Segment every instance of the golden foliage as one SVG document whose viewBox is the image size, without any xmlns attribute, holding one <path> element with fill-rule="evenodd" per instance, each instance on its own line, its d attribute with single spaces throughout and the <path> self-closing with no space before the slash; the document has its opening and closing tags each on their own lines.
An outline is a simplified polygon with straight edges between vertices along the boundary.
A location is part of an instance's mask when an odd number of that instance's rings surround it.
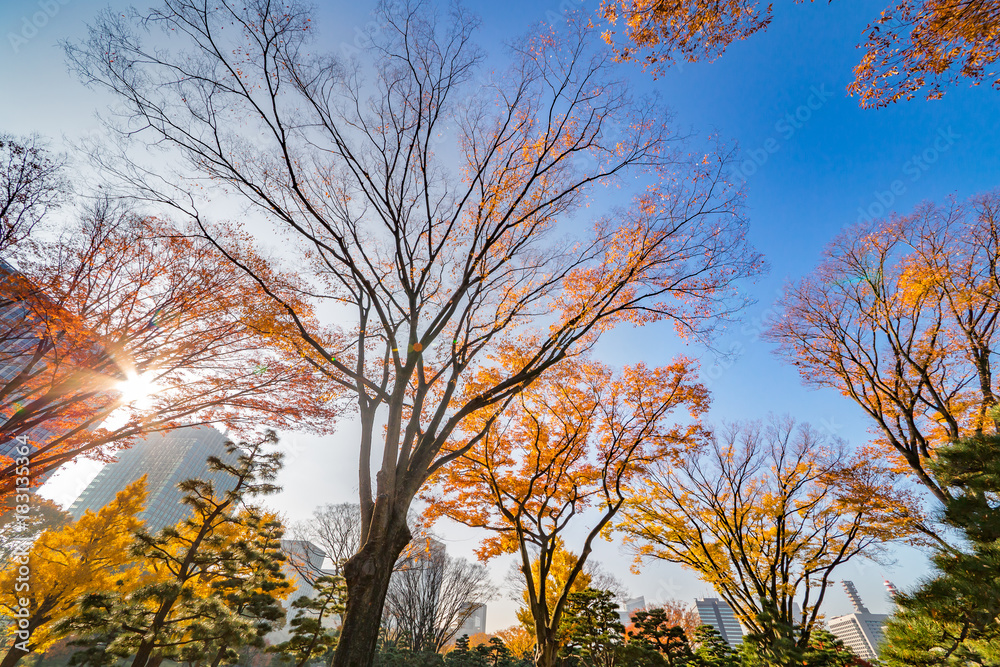
<svg viewBox="0 0 1000 667">
<path fill-rule="evenodd" d="M 569 593 L 586 588 L 590 578 L 584 569 L 595 538 L 605 530 L 630 493 L 641 486 L 647 468 L 658 460 L 674 460 L 704 435 L 697 420 L 708 407 L 708 391 L 695 381 L 696 365 L 684 357 L 667 366 L 650 368 L 641 363 L 614 373 L 605 366 L 582 356 L 566 359 L 516 395 L 505 410 L 487 409 L 472 415 L 472 428 L 447 445 L 458 458 L 434 478 L 434 487 L 423 495 L 429 502 L 425 515 L 432 520 L 443 516 L 490 532 L 476 552 L 483 561 L 505 553 L 519 553 L 525 583 L 524 605 L 517 618 L 533 629 L 537 646 L 536 659 L 548 664 L 558 649 L 558 630 Z M 509 346 L 475 376 L 475 381 L 490 384 L 502 369 L 522 363 L 521 358 L 532 353 L 530 347 Z M 578 556 L 565 548 L 562 535 L 572 520 L 577 517 L 593 517 Z M 673 423 L 674 412 L 685 408 L 688 413 L 686 423 Z"/>
<path fill-rule="evenodd" d="M 11 619 L 27 600 L 31 638 L 29 646 L 33 651 L 43 651 L 59 638 L 51 631 L 57 622 L 74 614 L 80 597 L 86 593 L 116 589 L 126 591 L 135 587 L 146 575 L 142 563 L 136 561 L 129 552 L 134 533 L 143 526 L 137 515 L 143 509 L 146 498 L 144 477 L 125 488 L 95 514 L 89 510 L 76 521 L 60 529 L 44 532 L 31 547 L 25 559 L 15 557 L 0 574 L 0 611 Z M 18 641 L 16 623 L 4 626 L 8 645 Z M 20 574 L 20 568 L 26 565 L 29 571 L 27 577 Z"/>
<path fill-rule="evenodd" d="M 790 418 L 764 426 L 759 423 L 731 424 L 720 430 L 702 447 L 673 462 L 665 461 L 656 464 L 645 488 L 629 498 L 618 526 L 639 557 L 678 562 L 696 572 L 730 603 L 743 625 L 759 631 L 757 615 L 762 612 L 762 597 L 768 600 L 780 620 L 796 627 L 810 628 L 815 624 L 820 603 L 833 571 L 853 557 L 877 555 L 887 542 L 910 534 L 919 518 L 917 497 L 895 488 L 899 478 L 863 449 L 849 458 L 837 443 L 825 440 L 807 426 L 796 427 Z M 791 601 L 800 601 L 803 614 L 795 618 Z"/>
<path fill-rule="evenodd" d="M 912 99 L 919 90 L 927 87 L 927 99 L 936 99 L 942 96 L 944 87 L 964 78 L 976 85 L 984 81 L 1000 89 L 1000 74 L 994 66 L 1000 54 L 1000 3 L 992 0 L 900 0 L 867 28 L 866 50 L 861 62 L 855 69 L 856 80 L 848 87 L 851 92 L 859 95 L 864 107 L 881 107 L 901 99 Z"/>
<path fill-rule="evenodd" d="M 495 636 L 499 637 L 515 656 L 529 655 L 533 650 L 535 643 L 534 634 L 521 625 L 514 625 L 496 632 Z"/>
<path fill-rule="evenodd" d="M 532 574 L 535 582 L 538 582 L 539 589 L 544 590 L 548 609 L 555 609 L 559 598 L 563 591 L 568 589 L 570 593 L 577 593 L 585 590 L 590 586 L 592 577 L 586 570 L 581 571 L 570 581 L 572 572 L 579 559 L 576 555 L 565 549 L 561 539 L 557 538 L 555 547 L 551 556 L 551 562 L 548 569 L 545 583 L 541 584 L 541 558 L 536 558 L 532 564 Z M 516 610 L 516 617 L 525 629 L 533 632 L 535 625 L 527 587 L 521 592 L 524 604 Z"/>
</svg>

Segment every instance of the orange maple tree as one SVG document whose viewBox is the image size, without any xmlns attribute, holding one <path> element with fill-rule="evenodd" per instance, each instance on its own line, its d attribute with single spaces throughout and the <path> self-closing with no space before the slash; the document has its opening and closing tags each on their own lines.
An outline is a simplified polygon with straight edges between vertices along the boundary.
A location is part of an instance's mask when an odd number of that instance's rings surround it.
<svg viewBox="0 0 1000 667">
<path fill-rule="evenodd" d="M 389 577 L 411 534 L 405 518 L 423 482 L 464 453 L 444 447 L 474 414 L 504 405 L 565 357 L 591 346 L 600 334 L 619 323 L 671 322 L 684 334 L 700 338 L 744 304 L 737 282 L 762 270 L 761 257 L 747 244 L 741 192 L 723 179 L 729 154 L 686 153 L 661 104 L 634 96 L 584 15 L 570 15 L 568 24 L 543 29 L 512 48 L 510 65 L 498 76 L 475 77 L 483 58 L 473 42 L 477 21 L 460 9 L 447 13 L 417 2 L 385 4 L 378 20 L 385 27 L 372 49 L 372 78 L 367 84 L 327 58 L 310 56 L 316 21 L 296 2 L 267 6 L 223 1 L 211 3 L 173 2 L 153 8 L 148 16 L 101 14 L 84 43 L 69 48 L 69 58 L 85 80 L 109 89 L 143 130 L 130 135 L 174 147 L 197 171 L 165 173 L 161 165 L 120 165 L 118 176 L 159 174 L 144 180 L 143 195 L 194 217 L 220 250 L 267 291 L 295 324 L 304 358 L 356 399 L 360 432 L 358 482 L 362 529 L 360 549 L 343 567 L 349 596 L 334 665 L 368 666 L 373 659 Z M 252 240 L 239 240 L 205 219 L 201 209 L 207 181 L 212 196 L 236 196 L 270 224 L 311 278 L 308 291 L 317 303 L 327 304 L 337 326 L 318 326 L 276 287 Z M 465 386 L 491 353 L 519 338 L 529 351 L 472 393 Z M 622 210 L 587 211 L 589 194 L 602 185 L 625 186 Z M 138 24 L 162 28 L 171 48 L 151 48 Z"/>
<path fill-rule="evenodd" d="M 985 80 L 1000 88 L 1000 74 L 994 65 L 1000 53 L 1000 3 L 995 0 L 900 0 L 867 26 L 865 52 L 855 71 L 855 79 L 847 89 L 857 95 L 865 108 L 882 107 L 901 99 L 912 99 L 917 91 L 926 87 L 928 99 L 941 97 L 945 86 L 965 77 L 976 84 Z M 604 0 L 600 11 L 614 27 L 621 21 L 625 32 L 621 37 L 613 27 L 604 34 L 620 58 L 627 61 L 640 61 L 656 74 L 680 59 L 691 62 L 716 59 L 731 44 L 766 28 L 772 20 L 772 4 L 749 0 Z"/>
<path fill-rule="evenodd" d="M 2 272 L 0 295 L 0 442 L 22 437 L 31 445 L 30 470 L 33 485 L 46 473 L 81 454 L 104 458 L 145 433 L 186 425 L 218 423 L 236 431 L 255 429 L 263 422 L 277 427 L 328 428 L 333 414 L 333 403 L 319 399 L 321 379 L 284 338 L 288 323 L 272 301 L 210 245 L 165 220 L 135 214 L 126 208 L 105 202 L 98 204 L 53 242 L 24 244 L 6 255 L 18 268 L 8 265 Z M 10 457 L 0 457 L 0 495 L 14 488 L 16 467 Z M 137 401 L 122 390 L 123 383 L 141 377 L 153 392 Z"/>
<path fill-rule="evenodd" d="M 901 468 L 913 474 L 938 500 L 947 500 L 949 491 L 935 481 L 927 466 L 938 446 L 978 433 L 996 433 L 1000 424 L 995 370 L 1000 306 L 1000 273 L 996 262 L 1000 252 L 1000 194 L 990 193 L 962 202 L 952 201 L 943 206 L 921 205 L 910 215 L 879 220 L 850 227 L 828 246 L 821 264 L 808 276 L 789 285 L 780 300 L 780 316 L 767 335 L 779 345 L 779 353 L 798 368 L 805 383 L 833 388 L 855 400 L 877 428 L 877 442 Z"/>
<path fill-rule="evenodd" d="M 559 630 L 567 600 L 590 555 L 594 541 L 611 522 L 652 459 L 676 457 L 702 434 L 697 418 L 708 408 L 708 390 L 695 382 L 696 366 L 685 358 L 664 367 L 630 366 L 617 375 L 605 366 L 588 359 L 576 358 L 564 361 L 519 394 L 516 400 L 499 415 L 484 411 L 473 417 L 484 423 L 471 425 L 472 448 L 460 436 L 449 448 L 465 452 L 435 478 L 425 515 L 432 519 L 444 516 L 467 525 L 491 531 L 476 553 L 484 560 L 506 553 L 518 553 L 535 636 L 537 665 L 547 667 L 556 664 L 560 645 Z M 593 519 L 577 557 L 557 583 L 552 570 L 571 520 L 586 517 Z M 518 358 L 531 352 L 514 348 L 497 357 L 497 367 L 524 363 Z M 692 421 L 678 425 L 670 419 L 679 408 L 686 408 Z M 495 368 L 481 371 L 478 382 L 493 383 Z"/>
</svg>

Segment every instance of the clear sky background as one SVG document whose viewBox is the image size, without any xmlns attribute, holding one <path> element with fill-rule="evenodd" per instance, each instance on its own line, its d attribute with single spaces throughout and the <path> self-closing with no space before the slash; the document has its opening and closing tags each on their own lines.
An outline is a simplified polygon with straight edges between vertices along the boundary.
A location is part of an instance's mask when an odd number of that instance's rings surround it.
<svg viewBox="0 0 1000 667">
<path fill-rule="evenodd" d="M 755 418 L 787 413 L 858 445 L 870 438 L 866 421 L 852 402 L 834 392 L 803 389 L 794 369 L 781 363 L 758 336 L 782 284 L 809 271 L 838 230 L 865 215 L 879 215 L 879 203 L 904 213 L 922 201 L 968 196 L 998 186 L 1000 93 L 985 87 L 952 87 L 941 101 L 914 100 L 876 111 L 864 111 L 846 94 L 864 28 L 890 1 L 842 0 L 837 2 L 779 3 L 769 30 L 735 45 L 716 63 L 684 64 L 655 81 L 635 68 L 630 71 L 639 88 L 659 91 L 675 110 L 677 125 L 704 138 L 712 134 L 741 148 L 747 187 L 752 241 L 770 260 L 771 274 L 749 288 L 759 302 L 745 314 L 745 321 L 726 332 L 718 347 L 736 352 L 729 360 L 677 341 L 668 325 L 617 331 L 603 339 L 597 353 L 609 363 L 665 363 L 678 351 L 702 359 L 704 380 L 713 392 L 712 420 Z M 6 0 L 0 4 L 0 131 L 48 136 L 55 146 L 98 130 L 95 114 L 108 105 L 106 97 L 86 89 L 67 73 L 57 41 L 82 37 L 86 24 L 105 3 L 80 0 Z M 289 453 L 282 479 L 286 489 L 271 502 L 290 519 L 304 519 L 317 504 L 356 500 L 356 430 L 347 422 L 332 436 L 285 434 L 283 442 Z M 638 576 L 628 573 L 630 558 L 614 544 L 601 544 L 595 557 L 624 581 L 632 595 L 642 595 L 651 603 L 669 597 L 684 599 L 712 595 L 711 588 L 678 566 L 650 562 Z M 468 2 L 484 21 L 480 43 L 494 54 L 501 51 L 503 41 L 574 5 L 596 11 L 596 0 Z M 926 557 L 901 545 L 892 564 L 851 563 L 837 577 L 855 580 L 871 611 L 887 611 L 883 577 L 905 588 L 926 572 Z M 368 15 L 374 0 L 321 2 L 315 24 L 335 52 L 373 27 Z M 63 502 L 71 502 L 100 466 L 85 461 L 50 482 L 47 492 Z M 469 556 L 480 536 L 469 529 L 440 525 L 451 554 Z M 502 598 L 489 605 L 488 630 L 513 624 L 515 603 Z M 851 611 L 840 587 L 829 593 L 825 610 L 829 616 Z M 499 559 L 489 565 L 498 584 L 507 573 L 511 560 Z"/>
</svg>

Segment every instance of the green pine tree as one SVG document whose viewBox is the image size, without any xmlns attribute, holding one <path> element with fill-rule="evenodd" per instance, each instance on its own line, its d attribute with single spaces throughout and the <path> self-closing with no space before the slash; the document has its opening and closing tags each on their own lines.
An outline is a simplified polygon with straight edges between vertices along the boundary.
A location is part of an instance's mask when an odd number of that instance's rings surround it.
<svg viewBox="0 0 1000 667">
<path fill-rule="evenodd" d="M 737 654 L 716 629 L 709 625 L 701 625 L 696 629 L 693 643 L 694 647 L 695 663 L 699 667 L 738 667 L 740 661 Z"/>
<path fill-rule="evenodd" d="M 613 667 L 618 664 L 625 645 L 625 629 L 619 617 L 618 608 L 612 592 L 588 588 L 581 592 L 570 594 L 560 629 L 563 647 L 561 654 L 569 665 L 584 667 Z"/>
<path fill-rule="evenodd" d="M 951 546 L 941 547 L 933 557 L 934 575 L 915 591 L 897 596 L 897 611 L 887 624 L 883 660 L 892 667 L 906 665 L 1000 665 L 1000 544 L 1000 509 L 996 500 L 1000 491 L 1000 436 L 977 436 L 938 449 L 931 470 L 939 484 L 950 492 L 941 519 L 962 538 L 949 540 Z"/>
<path fill-rule="evenodd" d="M 464 635 L 457 640 L 454 648 L 445 655 L 444 663 L 446 667 L 489 667 L 486 657 L 483 653 L 470 648 L 468 635 Z"/>
<path fill-rule="evenodd" d="M 258 508 L 251 507 L 240 513 L 241 537 L 229 546 L 236 558 L 223 560 L 224 577 L 212 582 L 213 595 L 221 597 L 228 609 L 217 628 L 207 628 L 207 634 L 217 637 L 213 643 L 215 654 L 210 667 L 217 667 L 222 663 L 232 664 L 240 661 L 237 648 L 251 646 L 259 648 L 264 646 L 264 636 L 285 622 L 285 613 L 281 601 L 289 594 L 291 587 L 280 568 L 286 559 L 280 543 L 285 528 L 277 517 Z M 252 623 L 252 632 L 244 633 L 245 624 L 228 624 L 228 618 L 233 617 Z M 236 632 L 226 632 L 227 628 Z"/>
<path fill-rule="evenodd" d="M 628 664 L 632 664 L 642 661 L 646 664 L 655 665 L 664 665 L 668 667 L 682 667 L 691 663 L 695 658 L 683 628 L 669 623 L 665 608 L 655 608 L 651 610 L 642 610 L 635 613 L 632 618 L 634 627 L 630 632 L 629 643 L 634 652 L 637 648 L 640 654 L 632 656 Z M 655 656 L 648 655 L 643 658 L 642 649 L 654 652 Z"/>
<path fill-rule="evenodd" d="M 233 549 L 233 540 L 242 530 L 237 511 L 246 498 L 276 492 L 280 488 L 273 484 L 281 465 L 281 453 L 272 451 L 278 436 L 270 431 L 253 444 L 228 445 L 230 454 L 239 455 L 234 466 L 212 456 L 208 460 L 210 469 L 227 472 L 234 477 L 233 489 L 218 497 L 211 481 L 188 480 L 178 485 L 184 493 L 183 501 L 193 509 L 192 516 L 176 526 L 166 527 L 155 535 L 139 532 L 131 553 L 155 574 L 129 594 L 109 591 L 91 593 L 81 598 L 79 614 L 63 623 L 62 630 L 77 636 L 73 644 L 84 647 L 84 655 L 79 660 L 95 666 L 114 657 L 131 658 L 131 667 L 153 667 L 165 658 L 192 662 L 214 660 L 221 643 L 238 636 L 253 637 L 257 634 L 256 622 L 230 609 L 224 596 L 212 595 L 211 582 L 225 580 L 240 564 L 238 551 Z"/>
<path fill-rule="evenodd" d="M 314 592 L 312 596 L 298 598 L 290 605 L 298 611 L 290 623 L 291 635 L 289 639 L 271 648 L 272 652 L 279 653 L 291 659 L 296 667 L 304 667 L 311 659 L 324 657 L 336 648 L 337 633 L 324 626 L 324 622 L 344 611 L 345 586 L 343 577 L 326 575 L 317 578 L 313 584 Z"/>
</svg>

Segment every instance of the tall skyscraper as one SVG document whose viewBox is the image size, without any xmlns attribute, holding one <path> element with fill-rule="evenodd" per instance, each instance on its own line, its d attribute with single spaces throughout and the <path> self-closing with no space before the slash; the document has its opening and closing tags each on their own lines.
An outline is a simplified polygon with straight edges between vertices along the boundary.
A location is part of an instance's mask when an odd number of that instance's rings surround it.
<svg viewBox="0 0 1000 667">
<path fill-rule="evenodd" d="M 883 628 L 888 617 L 888 614 L 873 614 L 865 607 L 853 582 L 849 581 L 842 581 L 844 588 L 855 609 L 854 613 L 836 617 L 829 619 L 830 632 L 836 636 L 859 657 L 866 660 L 877 659 L 879 648 L 884 638 Z"/>
<path fill-rule="evenodd" d="M 743 636 L 743 630 L 729 604 L 723 600 L 715 598 L 695 599 L 696 608 L 701 624 L 713 626 L 732 648 L 741 643 Z"/>
<path fill-rule="evenodd" d="M 225 445 L 227 438 L 213 427 L 183 427 L 167 433 L 154 433 L 137 442 L 130 448 L 119 452 L 117 460 L 104 467 L 67 511 L 76 519 L 89 509 L 95 512 L 112 500 L 119 491 L 146 474 L 147 479 L 147 505 L 140 517 L 149 531 L 156 531 L 166 526 L 176 524 L 190 515 L 191 507 L 181 502 L 182 494 L 176 485 L 185 480 L 195 478 L 213 481 L 217 496 L 233 488 L 236 479 L 227 472 L 209 470 L 206 459 L 213 455 L 229 463 L 236 464 L 236 455 L 227 455 Z"/>
</svg>

